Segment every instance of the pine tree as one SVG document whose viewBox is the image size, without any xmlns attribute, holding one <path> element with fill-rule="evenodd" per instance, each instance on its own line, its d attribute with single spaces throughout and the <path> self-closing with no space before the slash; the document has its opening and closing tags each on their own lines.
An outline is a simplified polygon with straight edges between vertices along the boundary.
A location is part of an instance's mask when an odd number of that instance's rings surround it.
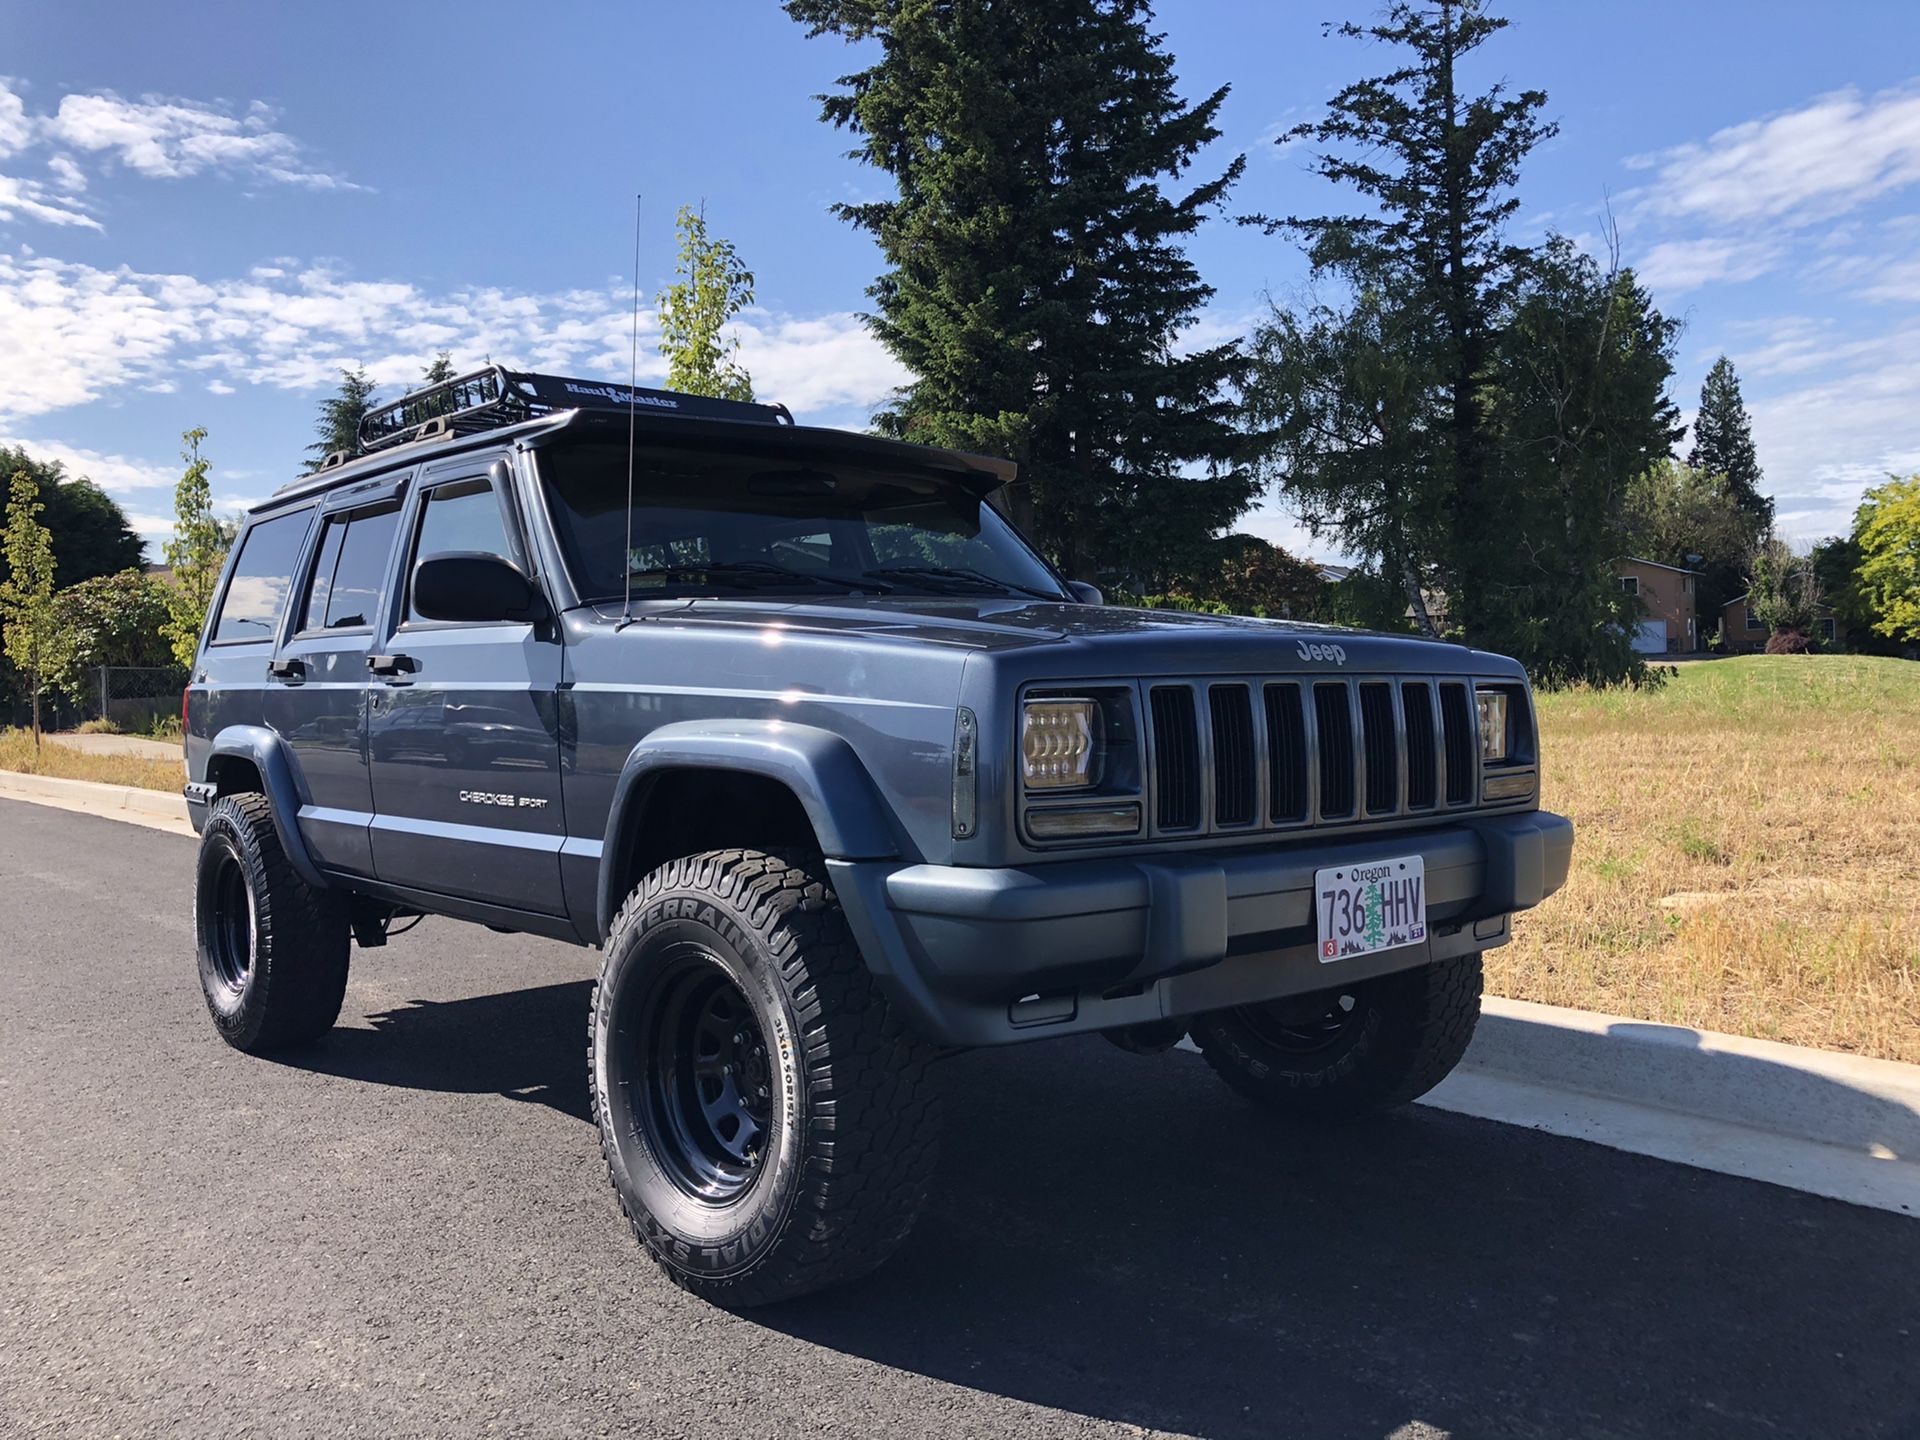
<svg viewBox="0 0 1920 1440">
<path fill-rule="evenodd" d="M 1710 370 L 1702 388 L 1699 411 L 1694 424 L 1694 441 L 1688 457 L 1688 465 L 1711 474 L 1723 475 L 1740 508 L 1752 521 L 1755 540 L 1771 531 L 1775 504 L 1759 488 L 1763 478 L 1751 432 L 1750 421 L 1732 362 L 1722 354 Z"/>
<path fill-rule="evenodd" d="M 231 532 L 213 513 L 209 476 L 210 464 L 199 448 L 208 436 L 204 427 L 183 432 L 185 470 L 176 486 L 174 531 L 163 552 L 173 580 L 167 588 L 168 618 L 163 628 L 177 664 L 191 667 L 214 589 L 232 538 Z"/>
<path fill-rule="evenodd" d="M 423 385 L 434 385 L 453 379 L 456 373 L 451 361 L 450 352 L 443 350 L 438 352 L 434 360 L 423 370 Z"/>
<path fill-rule="evenodd" d="M 679 247 L 676 280 L 656 300 L 662 336 L 659 348 L 669 361 L 667 388 L 691 394 L 751 402 L 754 394 L 750 376 L 738 362 L 739 338 L 723 336 L 723 329 L 736 313 L 754 302 L 754 276 L 745 268 L 731 242 L 709 234 L 703 210 L 682 206 L 675 217 Z"/>
<path fill-rule="evenodd" d="M 1319 146 L 1309 169 L 1326 180 L 1354 188 L 1369 204 L 1365 212 L 1334 216 L 1246 217 L 1245 222 L 1299 238 L 1317 275 L 1340 281 L 1361 300 L 1351 314 L 1331 309 L 1292 326 L 1303 337 L 1269 325 L 1256 339 L 1266 378 L 1302 364 L 1332 385 L 1343 423 L 1362 425 L 1370 447 L 1391 463 L 1388 477 L 1351 463 L 1337 443 L 1284 455 L 1279 479 L 1316 495 L 1324 523 L 1416 596 L 1427 571 L 1442 571 L 1451 619 L 1478 637 L 1487 585 L 1506 560 L 1498 541 L 1507 500 L 1488 390 L 1498 336 L 1535 252 L 1507 241 L 1505 226 L 1519 202 L 1513 191 L 1528 152 L 1558 131 L 1540 117 L 1546 94 L 1497 84 L 1474 96 L 1460 93 L 1460 63 L 1510 23 L 1488 13 L 1484 0 L 1397 0 L 1377 23 L 1334 25 L 1329 33 L 1395 47 L 1406 56 L 1393 70 L 1349 84 L 1333 98 L 1324 117 L 1292 127 L 1279 141 Z M 1359 378 L 1346 388 L 1338 366 Z"/>
<path fill-rule="evenodd" d="M 1255 491 L 1227 389 L 1245 370 L 1237 342 L 1183 350 L 1180 341 L 1211 294 L 1183 248 L 1245 167 L 1241 156 L 1212 178 L 1168 194 L 1216 136 L 1225 87 L 1192 105 L 1178 97 L 1173 64 L 1142 0 L 1028 0 L 1015 6 L 979 0 L 787 0 L 786 11 L 818 33 L 883 41 L 882 55 L 822 100 L 824 118 L 860 137 L 859 156 L 894 179 L 895 198 L 836 209 L 877 241 L 888 267 L 872 287 L 872 329 L 914 377 L 876 424 L 905 439 L 1007 455 L 1019 460 L 1027 491 L 1020 505 L 1038 540 L 1069 572 L 1125 581 L 1138 590 L 1203 563 L 1211 538 L 1247 508 Z"/>
<path fill-rule="evenodd" d="M 7 578 L 0 586 L 0 637 L 6 656 L 25 676 L 30 694 L 32 737 L 37 750 L 41 742 L 41 701 L 48 677 L 59 670 L 62 662 L 61 629 L 55 603 L 55 562 L 52 537 L 39 518 L 45 510 L 32 476 L 24 469 L 13 471 L 0 546 L 8 566 Z"/>
<path fill-rule="evenodd" d="M 361 366 L 340 370 L 341 383 L 338 391 L 321 402 L 316 423 L 317 440 L 306 449 L 314 457 L 305 464 L 308 474 L 319 470 L 329 454 L 340 451 L 352 456 L 359 448 L 359 422 L 375 403 L 375 386 Z"/>
</svg>

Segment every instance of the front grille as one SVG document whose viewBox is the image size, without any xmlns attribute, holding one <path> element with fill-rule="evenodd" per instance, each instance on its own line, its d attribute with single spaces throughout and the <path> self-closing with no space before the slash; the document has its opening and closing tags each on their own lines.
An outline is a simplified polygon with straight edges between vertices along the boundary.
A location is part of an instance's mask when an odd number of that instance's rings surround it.
<svg viewBox="0 0 1920 1440">
<path fill-rule="evenodd" d="M 1233 829 L 1372 822 L 1472 805 L 1478 794 L 1478 744 L 1469 682 L 1448 679 L 1365 676 L 1314 680 L 1249 677 L 1156 683 L 1147 689 L 1153 832 L 1211 833 Z"/>
<path fill-rule="evenodd" d="M 1257 818 L 1259 801 L 1253 715 L 1249 691 L 1245 685 L 1217 685 L 1210 688 L 1210 709 L 1212 722 L 1215 824 L 1223 827 L 1252 825 Z"/>
<path fill-rule="evenodd" d="M 1154 738 L 1155 793 L 1157 823 L 1161 829 L 1191 829 L 1199 824 L 1201 812 L 1199 744 L 1192 691 L 1184 686 L 1162 686 L 1151 689 L 1150 704 Z"/>
</svg>

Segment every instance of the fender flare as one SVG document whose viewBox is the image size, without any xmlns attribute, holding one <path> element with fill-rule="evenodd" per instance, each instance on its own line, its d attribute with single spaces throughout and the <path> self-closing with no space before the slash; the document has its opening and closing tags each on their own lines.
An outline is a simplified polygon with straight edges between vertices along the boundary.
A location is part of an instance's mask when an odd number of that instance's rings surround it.
<svg viewBox="0 0 1920 1440">
<path fill-rule="evenodd" d="M 640 813 L 653 780 L 665 772 L 686 769 L 725 770 L 768 778 L 786 786 L 802 805 L 823 854 L 832 859 L 878 859 L 898 855 L 899 844 L 889 811 L 852 746 L 839 734 L 816 727 L 776 720 L 679 721 L 659 727 L 636 744 L 622 767 L 608 815 L 598 882 L 597 917 L 603 941 L 625 896 L 615 892 L 615 877 L 624 874 L 636 834 L 632 819 Z"/>
<path fill-rule="evenodd" d="M 317 890 L 328 886 L 312 859 L 298 828 L 300 801 L 292 758 L 285 740 L 275 731 L 258 725 L 235 725 L 224 728 L 212 738 L 207 772 L 211 775 L 214 760 L 230 756 L 248 760 L 259 773 L 278 837 L 288 860 L 303 881 Z"/>
</svg>

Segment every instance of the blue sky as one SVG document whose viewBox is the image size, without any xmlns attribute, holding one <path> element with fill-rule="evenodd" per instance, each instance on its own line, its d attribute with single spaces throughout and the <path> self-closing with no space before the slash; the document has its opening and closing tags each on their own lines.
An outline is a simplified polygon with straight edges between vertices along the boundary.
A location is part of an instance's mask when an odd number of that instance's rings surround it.
<svg viewBox="0 0 1920 1440">
<path fill-rule="evenodd" d="M 633 193 L 646 195 L 642 291 L 649 299 L 671 272 L 673 208 L 700 201 L 758 274 L 758 306 L 742 322 L 743 355 L 761 391 L 816 423 L 859 424 L 902 375 L 856 319 L 878 260 L 869 242 L 826 213 L 832 201 L 883 194 L 883 178 L 844 157 L 850 141 L 819 122 L 814 96 L 858 61 L 839 40 L 810 40 L 769 0 L 707 0 L 707 4 L 371 5 L 0 3 L 0 435 L 102 482 L 154 538 L 167 529 L 180 430 L 207 426 L 218 500 L 230 508 L 265 495 L 298 468 L 316 404 L 341 364 L 361 362 L 395 395 L 436 350 L 579 374 L 625 376 Z M 1910 338 L 1920 298 L 1920 5 L 1713 1 L 1568 5 L 1535 0 L 1502 7 L 1516 22 L 1477 62 L 1478 78 L 1546 89 L 1562 134 L 1534 155 L 1522 181 L 1521 235 L 1555 229 L 1593 241 L 1607 209 L 1660 306 L 1686 320 L 1674 393 L 1689 413 L 1705 370 L 1724 349 L 1740 369 L 1782 529 L 1798 541 L 1845 529 L 1860 489 L 1888 470 L 1920 470 L 1920 350 Z M 1321 34 L 1322 20 L 1368 17 L 1371 6 L 1178 0 L 1158 11 L 1188 97 L 1232 85 L 1213 165 L 1250 153 L 1232 209 L 1307 213 L 1343 202 L 1270 137 L 1386 56 Z M 1237 334 L 1306 281 L 1290 243 L 1220 222 L 1192 247 L 1216 294 L 1202 333 Z M 1247 526 L 1323 559 L 1336 553 L 1270 503 Z M 664 369 L 644 334 L 642 375 Z"/>
</svg>

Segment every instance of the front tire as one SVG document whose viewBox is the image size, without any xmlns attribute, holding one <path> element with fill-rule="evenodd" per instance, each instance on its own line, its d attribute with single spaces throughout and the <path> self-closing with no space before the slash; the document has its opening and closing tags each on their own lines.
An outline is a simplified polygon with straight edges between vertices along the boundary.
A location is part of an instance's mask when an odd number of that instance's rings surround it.
<svg viewBox="0 0 1920 1440">
<path fill-rule="evenodd" d="M 877 1267 L 904 1239 L 924 1199 L 937 1148 L 938 1105 L 927 1071 L 930 1049 L 904 1029 L 877 991 L 817 861 L 729 849 L 670 861 L 638 886 L 613 924 L 590 1012 L 589 1043 L 594 1109 L 612 1186 L 636 1235 L 670 1278 L 689 1291 L 732 1309 L 769 1303 L 849 1281 Z"/>
<path fill-rule="evenodd" d="M 349 924 L 345 905 L 336 893 L 312 889 L 299 877 L 285 855 L 265 796 L 241 792 L 216 799 L 202 834 L 196 885 L 196 932 L 199 974 L 208 1010 L 221 1037 L 240 1051 L 259 1053 L 312 1040 L 332 1027 L 342 1006 L 349 965 Z"/>
<path fill-rule="evenodd" d="M 1235 1090 L 1270 1109 L 1293 1116 L 1322 1119 L 1352 1118 L 1407 1104 L 1432 1089 L 1456 1067 L 1470 1043 L 1480 1010 L 1482 970 L 1481 954 L 1473 953 L 1338 988 L 1204 1014 L 1193 1020 L 1189 1033 L 1213 1069 Z"/>
</svg>

